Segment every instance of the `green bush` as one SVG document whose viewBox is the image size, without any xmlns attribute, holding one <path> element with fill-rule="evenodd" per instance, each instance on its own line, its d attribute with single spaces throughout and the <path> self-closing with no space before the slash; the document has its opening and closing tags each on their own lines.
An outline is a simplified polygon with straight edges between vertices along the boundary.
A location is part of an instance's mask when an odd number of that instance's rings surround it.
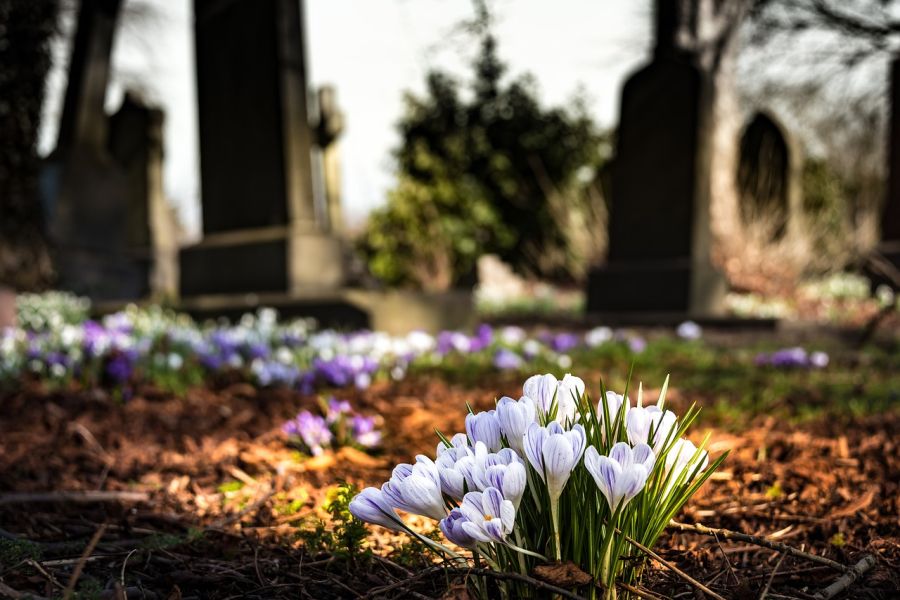
<svg viewBox="0 0 900 600">
<path fill-rule="evenodd" d="M 406 96 L 406 110 L 398 126 L 403 141 L 395 154 L 398 168 L 397 185 L 389 192 L 387 206 L 373 213 L 359 245 L 372 273 L 387 284 L 443 290 L 471 278 L 477 257 L 485 253 L 495 253 L 521 273 L 565 281 L 582 277 L 591 238 L 589 234 L 597 208 L 594 180 L 609 151 L 608 136 L 598 130 L 579 100 L 566 108 L 543 108 L 539 102 L 533 81 L 527 75 L 506 83 L 503 77 L 506 67 L 497 56 L 495 39 L 489 32 L 489 16 L 482 6 L 478 20 L 482 48 L 474 64 L 475 75 L 467 90 L 446 73 L 430 72 L 424 96 Z"/>
</svg>

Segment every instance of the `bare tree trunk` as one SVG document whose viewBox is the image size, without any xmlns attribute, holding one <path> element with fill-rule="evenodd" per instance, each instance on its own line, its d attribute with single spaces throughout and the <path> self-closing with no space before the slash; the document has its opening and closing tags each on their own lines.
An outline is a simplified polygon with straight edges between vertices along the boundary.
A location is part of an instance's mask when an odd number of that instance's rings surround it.
<svg viewBox="0 0 900 600">
<path fill-rule="evenodd" d="M 38 176 L 39 164 L 36 150 L 46 75 L 50 65 L 49 42 L 55 29 L 59 0 L 0 0 L 0 21 L 5 25 L 0 30 L 0 138 L 4 141 L 0 158 L 0 326 L 11 325 L 14 320 L 14 290 L 37 289 L 48 285 L 52 272 L 38 192 Z"/>
</svg>

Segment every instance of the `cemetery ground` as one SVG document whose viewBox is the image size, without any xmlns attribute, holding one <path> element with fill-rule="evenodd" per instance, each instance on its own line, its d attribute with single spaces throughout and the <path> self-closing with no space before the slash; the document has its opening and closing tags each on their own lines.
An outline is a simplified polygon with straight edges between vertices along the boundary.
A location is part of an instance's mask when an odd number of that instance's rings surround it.
<svg viewBox="0 0 900 600">
<path fill-rule="evenodd" d="M 365 538 L 357 524 L 347 519 L 346 496 L 336 484 L 380 485 L 394 463 L 410 461 L 415 453 L 434 454 L 434 429 L 452 433 L 463 429 L 461 406 L 487 409 L 501 395 L 519 396 L 523 372 L 498 372 L 463 356 L 454 362 L 412 372 L 402 381 L 379 380 L 366 390 L 339 391 L 359 412 L 383 416 L 382 450 L 371 455 L 349 448 L 306 458 L 287 445 L 280 426 L 301 408 L 314 406 L 317 398 L 286 389 L 262 388 L 228 375 L 177 395 L 144 385 L 125 403 L 101 389 L 47 390 L 39 381 L 26 382 L 0 404 L 0 597 L 153 598 L 467 598 L 461 572 L 443 572 L 418 542 L 373 526 Z M 679 411 L 698 401 L 704 412 L 692 438 L 711 431 L 710 454 L 731 451 L 724 466 L 687 505 L 677 520 L 746 533 L 754 537 L 739 539 L 670 527 L 660 540 L 660 556 L 709 589 L 729 598 L 814 598 L 835 581 L 849 581 L 841 566 L 864 565 L 866 572 L 834 597 L 893 598 L 900 587 L 900 450 L 896 340 L 869 344 L 859 351 L 833 339 L 819 343 L 831 352 L 831 364 L 821 371 L 748 367 L 756 350 L 773 346 L 758 335 L 711 334 L 701 341 L 659 340 L 635 358 L 633 378 L 645 382 L 647 395 L 671 372 L 670 403 Z M 573 355 L 573 367 L 595 391 L 602 376 L 608 387 L 622 389 L 630 364 L 617 352 L 595 350 Z M 641 581 L 644 598 L 711 598 L 656 560 Z M 542 575 L 549 583 L 566 583 L 565 576 Z M 421 519 L 411 521 L 425 532 L 432 526 Z"/>
</svg>

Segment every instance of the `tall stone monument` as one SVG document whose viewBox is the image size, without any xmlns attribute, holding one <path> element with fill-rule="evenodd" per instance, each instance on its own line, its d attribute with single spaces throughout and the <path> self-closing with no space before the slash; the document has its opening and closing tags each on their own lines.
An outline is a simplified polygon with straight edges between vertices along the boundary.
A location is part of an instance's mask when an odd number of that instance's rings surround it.
<svg viewBox="0 0 900 600">
<path fill-rule="evenodd" d="M 656 2 L 656 45 L 652 62 L 630 77 L 623 88 L 616 155 L 612 174 L 608 261 L 603 267 L 593 270 L 589 276 L 587 309 L 590 313 L 709 315 L 720 312 L 724 293 L 724 281 L 710 262 L 710 159 L 712 142 L 714 87 L 707 70 L 699 65 L 699 51 L 681 42 L 686 27 L 697 27 L 688 13 L 690 2 L 660 0 Z"/>
<path fill-rule="evenodd" d="M 872 266 L 873 283 L 885 283 L 891 285 L 896 289 L 900 288 L 897 281 L 900 276 L 900 55 L 891 62 L 889 137 L 888 142 L 888 178 L 887 195 L 882 212 L 880 241 L 877 254 Z"/>
<path fill-rule="evenodd" d="M 326 221 L 315 208 L 311 160 L 312 132 L 307 115 L 307 89 L 301 4 L 296 0 L 194 0 L 203 231 L 201 243 L 182 250 L 180 287 L 183 297 L 256 293 L 320 291 L 340 287 L 344 280 L 340 242 L 329 233 Z"/>
<path fill-rule="evenodd" d="M 42 193 L 46 207 L 49 236 L 54 247 L 59 287 L 102 301 L 116 302 L 171 295 L 174 291 L 174 277 L 154 280 L 153 273 L 173 268 L 172 247 L 169 243 L 169 268 L 160 263 L 167 258 L 156 253 L 158 236 L 166 226 L 158 222 L 159 230 L 151 227 L 151 215 L 166 208 L 162 192 L 162 112 L 145 106 L 133 96 L 127 96 L 120 110 L 111 118 L 104 111 L 114 34 L 122 0 L 82 0 L 69 70 L 67 86 L 56 148 L 44 164 L 41 177 Z"/>
</svg>

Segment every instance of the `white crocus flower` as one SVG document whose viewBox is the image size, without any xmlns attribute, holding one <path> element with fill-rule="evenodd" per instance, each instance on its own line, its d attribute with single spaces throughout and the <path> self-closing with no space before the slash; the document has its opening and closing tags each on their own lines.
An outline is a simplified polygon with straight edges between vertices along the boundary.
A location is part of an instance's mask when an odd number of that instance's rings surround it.
<svg viewBox="0 0 900 600">
<path fill-rule="evenodd" d="M 705 450 L 698 453 L 697 448 L 691 441 L 685 438 L 681 438 L 674 443 L 666 455 L 665 470 L 668 479 L 665 492 L 667 496 L 669 492 L 678 482 L 679 485 L 685 483 L 695 470 L 699 473 L 706 469 L 708 462 L 708 454 Z"/>
<path fill-rule="evenodd" d="M 551 422 L 548 426 L 542 427 L 534 423 L 528 427 L 525 437 L 525 453 L 530 463 L 547 486 L 552 502 L 556 502 L 561 494 L 573 470 L 578 463 L 585 449 L 586 439 L 584 429 L 579 423 L 566 432 L 558 422 Z"/>
<path fill-rule="evenodd" d="M 633 444 L 644 443 L 649 445 L 657 453 L 661 452 L 665 443 L 676 428 L 676 415 L 668 410 L 663 411 L 657 406 L 642 407 L 637 406 L 629 409 L 626 418 L 626 428 L 629 441 Z"/>
<path fill-rule="evenodd" d="M 632 448 L 626 443 L 618 442 L 610 451 L 609 456 L 601 456 L 593 445 L 585 451 L 585 466 L 609 504 L 611 511 L 615 512 L 622 509 L 642 490 L 653 467 L 656 458 L 648 445 L 641 443 Z"/>
<path fill-rule="evenodd" d="M 395 508 L 439 520 L 445 517 L 447 512 L 441 491 L 441 481 L 437 465 L 427 457 L 418 455 L 416 465 L 402 464 L 395 467 L 391 479 L 382 486 L 381 490 L 386 498 Z"/>
<path fill-rule="evenodd" d="M 401 531 L 400 525 L 401 521 L 394 508 L 390 506 L 382 491 L 370 486 L 362 491 L 351 500 L 348 507 L 351 514 L 364 521 L 375 524 L 397 531 Z"/>
<path fill-rule="evenodd" d="M 524 395 L 518 402 L 506 396 L 501 398 L 497 405 L 496 411 L 502 433 L 504 434 L 510 447 L 517 452 L 520 456 L 524 455 L 524 436 L 529 426 L 535 422 L 537 414 L 533 400 Z"/>
<path fill-rule="evenodd" d="M 467 520 L 460 525 L 464 532 L 474 539 L 481 542 L 494 542 L 505 543 L 506 536 L 513 531 L 516 512 L 512 502 L 504 498 L 502 493 L 496 488 L 490 487 L 481 492 L 471 492 L 466 495 L 460 507 L 462 514 Z"/>
<path fill-rule="evenodd" d="M 540 413 L 544 415 L 548 414 L 555 399 L 557 407 L 556 421 L 562 424 L 570 423 L 574 421 L 577 412 L 578 404 L 585 391 L 585 384 L 580 378 L 567 374 L 560 382 L 551 374 L 530 376 L 523 386 L 523 394 L 532 399 Z"/>
<path fill-rule="evenodd" d="M 500 423 L 497 417 L 495 409 L 474 414 L 467 414 L 465 421 L 466 431 L 472 443 L 483 442 L 489 451 L 496 452 L 501 448 L 501 436 Z"/>
</svg>

